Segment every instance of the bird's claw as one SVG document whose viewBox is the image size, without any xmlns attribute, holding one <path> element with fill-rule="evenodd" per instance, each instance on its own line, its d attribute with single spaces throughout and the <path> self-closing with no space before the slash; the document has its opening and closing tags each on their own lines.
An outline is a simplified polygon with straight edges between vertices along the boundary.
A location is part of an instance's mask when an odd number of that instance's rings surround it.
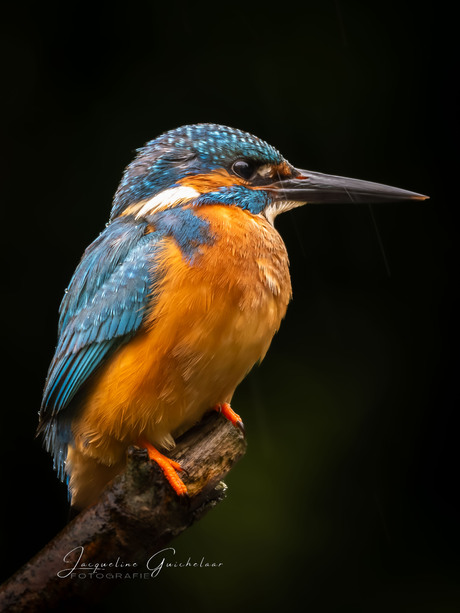
<svg viewBox="0 0 460 613">
<path fill-rule="evenodd" d="M 156 448 L 143 438 L 138 441 L 139 445 L 147 450 L 149 458 L 158 464 L 167 480 L 178 496 L 181 497 L 187 495 L 187 488 L 178 475 L 177 472 L 184 472 L 188 477 L 188 472 L 177 462 L 161 454 Z"/>
<path fill-rule="evenodd" d="M 214 410 L 219 412 L 229 421 L 237 428 L 240 430 L 245 438 L 245 430 L 243 422 L 240 416 L 235 412 L 234 412 L 229 403 L 223 403 L 215 405 Z"/>
</svg>

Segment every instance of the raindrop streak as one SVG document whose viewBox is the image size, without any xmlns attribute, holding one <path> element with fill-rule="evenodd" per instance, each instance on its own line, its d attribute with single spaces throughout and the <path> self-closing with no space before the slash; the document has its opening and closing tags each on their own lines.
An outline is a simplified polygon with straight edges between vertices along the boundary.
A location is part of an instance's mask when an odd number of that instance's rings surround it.
<svg viewBox="0 0 460 613">
<path fill-rule="evenodd" d="M 376 235 L 382 256 L 388 277 L 391 277 L 391 272 L 383 244 L 379 230 L 376 221 L 373 210 L 372 205 L 368 204 L 369 211 L 373 224 Z"/>
<path fill-rule="evenodd" d="M 300 247 L 301 253 L 304 259 L 307 259 L 307 255 L 305 249 L 303 239 L 301 234 L 299 228 L 298 224 L 294 222 L 293 216 L 289 216 L 290 222 L 294 229 L 297 241 Z"/>
<path fill-rule="evenodd" d="M 291 224 L 294 228 L 295 233 L 297 241 L 300 246 L 301 252 L 305 260 L 306 258 L 307 260 L 307 255 L 304 247 L 303 240 L 301 234 L 299 230 L 298 224 L 294 223 L 292 216 L 289 216 L 289 217 Z M 278 181 L 282 182 L 282 178 L 280 173 L 277 169 L 276 173 Z"/>
<path fill-rule="evenodd" d="M 335 5 L 336 13 L 341 35 L 343 46 L 346 47 L 348 46 L 347 36 L 346 33 L 344 23 L 341 12 L 340 4 L 338 0 L 335 0 Z"/>
</svg>

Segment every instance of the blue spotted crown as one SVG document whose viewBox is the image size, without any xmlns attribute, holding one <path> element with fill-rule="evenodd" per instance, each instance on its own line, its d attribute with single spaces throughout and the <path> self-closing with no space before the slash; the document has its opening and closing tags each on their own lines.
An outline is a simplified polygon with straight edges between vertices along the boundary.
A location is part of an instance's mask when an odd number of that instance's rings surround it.
<svg viewBox="0 0 460 613">
<path fill-rule="evenodd" d="M 151 197 L 162 190 L 173 186 L 185 176 L 210 171 L 218 167 L 228 167 L 239 157 L 254 159 L 270 164 L 280 164 L 283 160 L 281 154 L 271 145 L 259 138 L 241 130 L 216 124 L 203 123 L 183 126 L 164 133 L 137 150 L 137 156 L 126 169 L 114 198 L 111 218 L 118 216 L 127 206 L 143 199 Z"/>
</svg>

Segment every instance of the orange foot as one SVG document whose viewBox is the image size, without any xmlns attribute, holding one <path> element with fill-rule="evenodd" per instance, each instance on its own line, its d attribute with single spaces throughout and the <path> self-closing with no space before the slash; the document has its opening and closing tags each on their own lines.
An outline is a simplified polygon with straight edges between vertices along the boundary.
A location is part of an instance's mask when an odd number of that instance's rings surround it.
<svg viewBox="0 0 460 613">
<path fill-rule="evenodd" d="M 240 429 L 240 430 L 245 436 L 245 431 L 243 422 L 241 418 L 238 414 L 234 412 L 229 403 L 222 403 L 216 405 L 213 409 L 219 412 L 236 427 Z"/>
<path fill-rule="evenodd" d="M 137 444 L 141 447 L 147 450 L 149 458 L 154 461 L 159 465 L 168 481 L 176 493 L 180 496 L 187 494 L 187 488 L 175 471 L 183 472 L 184 470 L 179 463 L 172 460 L 161 453 L 151 444 L 143 438 L 139 439 Z"/>
</svg>

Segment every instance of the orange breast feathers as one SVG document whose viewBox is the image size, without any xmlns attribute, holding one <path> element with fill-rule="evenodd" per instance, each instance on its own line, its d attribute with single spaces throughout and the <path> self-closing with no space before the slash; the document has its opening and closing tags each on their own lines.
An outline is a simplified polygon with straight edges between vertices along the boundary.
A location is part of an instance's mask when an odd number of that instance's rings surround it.
<svg viewBox="0 0 460 613">
<path fill-rule="evenodd" d="M 172 238 L 165 238 L 160 254 L 152 265 L 161 272 L 159 282 L 153 289 L 155 304 L 137 335 L 115 353 L 94 379 L 78 419 L 73 426 L 76 448 L 70 455 L 77 451 L 109 466 L 122 462 L 127 446 L 142 438 L 166 449 L 174 445 L 174 438 L 201 418 L 203 414 L 217 404 L 230 401 L 236 387 L 255 363 L 263 358 L 285 314 L 291 293 L 287 253 L 280 235 L 262 216 L 255 216 L 237 207 L 212 205 L 200 208 L 197 214 L 208 221 L 216 240 L 210 245 L 202 245 L 192 261 L 188 260 Z"/>
</svg>

